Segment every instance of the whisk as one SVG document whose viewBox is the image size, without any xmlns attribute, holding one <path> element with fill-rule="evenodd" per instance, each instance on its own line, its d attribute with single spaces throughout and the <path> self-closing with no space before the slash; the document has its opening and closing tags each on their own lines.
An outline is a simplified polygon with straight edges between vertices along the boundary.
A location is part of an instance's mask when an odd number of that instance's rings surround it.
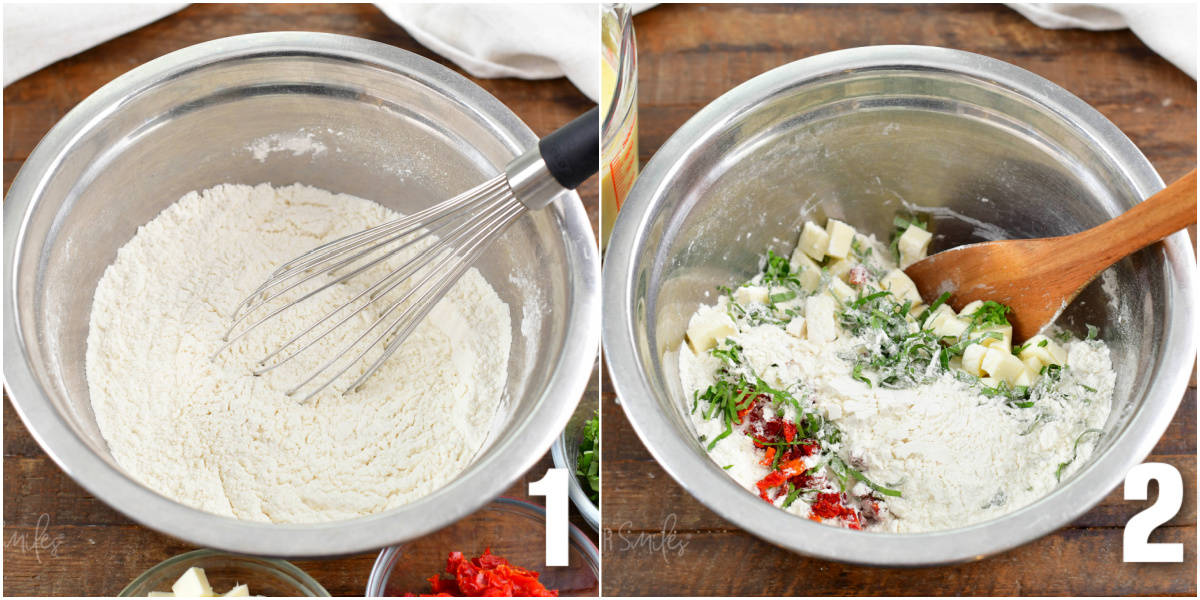
<svg viewBox="0 0 1200 600">
<path fill-rule="evenodd" d="M 544 138 L 536 146 L 510 162 L 501 174 L 452 198 L 425 209 L 321 245 L 281 265 L 235 309 L 225 342 L 213 358 L 272 318 L 284 318 L 287 311 L 312 298 L 369 271 L 387 270 L 385 275 L 284 342 L 254 365 L 256 376 L 277 368 L 299 355 L 318 347 L 318 343 L 378 302 L 383 311 L 363 331 L 286 393 L 290 396 L 311 386 L 300 402 L 306 402 L 336 382 L 356 364 L 371 363 L 342 393 L 356 390 L 381 367 L 490 244 L 525 212 L 544 208 L 561 194 L 576 187 L 599 169 L 599 127 L 596 107 Z M 387 261 L 404 250 L 416 254 L 395 266 Z M 397 299 L 388 295 L 397 290 Z"/>
</svg>

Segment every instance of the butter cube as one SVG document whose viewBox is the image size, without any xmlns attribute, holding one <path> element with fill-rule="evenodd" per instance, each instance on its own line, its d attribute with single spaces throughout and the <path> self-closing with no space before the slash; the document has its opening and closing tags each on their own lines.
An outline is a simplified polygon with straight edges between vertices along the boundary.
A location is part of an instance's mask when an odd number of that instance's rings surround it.
<svg viewBox="0 0 1200 600">
<path fill-rule="evenodd" d="M 214 593 L 210 585 L 202 568 L 194 567 L 190 567 L 172 586 L 172 592 L 179 597 L 213 597 Z"/>
<path fill-rule="evenodd" d="M 836 299 L 844 303 L 852 301 L 857 298 L 857 292 L 846 283 L 840 279 L 835 278 L 830 281 L 829 291 Z"/>
<path fill-rule="evenodd" d="M 981 369 L 989 375 L 1012 385 L 1020 375 L 1026 372 L 1026 368 L 1019 358 L 1002 349 L 989 346 L 982 360 Z"/>
<path fill-rule="evenodd" d="M 994 377 L 987 377 L 985 376 L 980 379 L 981 384 L 987 387 L 997 387 L 1001 381 Z"/>
<path fill-rule="evenodd" d="M 848 256 L 856 230 L 844 222 L 834 219 L 828 219 L 826 226 L 826 231 L 828 235 L 826 254 L 833 257 L 844 259 Z"/>
<path fill-rule="evenodd" d="M 837 336 L 835 317 L 835 300 L 829 295 L 815 295 L 806 299 L 805 315 L 807 328 L 807 340 L 816 343 L 822 343 L 834 340 Z"/>
<path fill-rule="evenodd" d="M 1021 359 L 1026 359 L 1032 357 L 1036 357 L 1042 364 L 1046 365 L 1053 364 L 1062 365 L 1066 364 L 1067 356 L 1067 352 L 1057 343 L 1043 335 L 1039 334 L 1029 339 L 1026 343 L 1025 347 L 1020 353 Z"/>
<path fill-rule="evenodd" d="M 250 596 L 247 584 L 240 584 L 231 589 L 222 596 L 226 597 L 246 597 Z"/>
<path fill-rule="evenodd" d="M 794 316 L 785 328 L 786 333 L 798 338 L 804 338 L 806 329 L 806 319 L 802 316 Z"/>
<path fill-rule="evenodd" d="M 910 225 L 900 237 L 897 242 L 897 246 L 900 256 L 900 268 L 903 269 L 926 257 L 928 247 L 932 238 L 932 234 L 924 229 L 915 225 Z"/>
<path fill-rule="evenodd" d="M 978 344 L 971 344 L 966 347 L 962 356 L 962 369 L 973 376 L 982 376 L 982 361 L 988 349 Z"/>
<path fill-rule="evenodd" d="M 826 230 L 816 225 L 816 224 L 808 220 L 803 227 L 799 241 L 798 248 L 814 260 L 818 261 L 823 260 L 828 248 L 830 237 Z"/>
<path fill-rule="evenodd" d="M 710 308 L 702 309 L 693 315 L 689 323 L 686 335 L 688 343 L 694 353 L 698 355 L 716 346 L 727 337 L 736 332 L 735 324 L 728 314 L 718 309 Z"/>
<path fill-rule="evenodd" d="M 900 302 L 911 300 L 915 303 L 921 301 L 921 297 L 913 281 L 900 269 L 893 269 L 886 274 L 880 281 L 880 285 L 882 289 L 890 291 L 896 299 Z"/>
<path fill-rule="evenodd" d="M 769 296 L 769 291 L 766 287 L 760 286 L 747 286 L 738 288 L 734 291 L 733 296 L 735 301 L 740 304 L 766 304 Z"/>
<path fill-rule="evenodd" d="M 812 293 L 816 291 L 820 285 L 821 273 L 821 267 L 808 256 L 805 253 L 802 248 L 797 247 L 790 260 L 793 272 L 798 273 L 798 278 L 803 289 L 808 292 Z"/>
</svg>

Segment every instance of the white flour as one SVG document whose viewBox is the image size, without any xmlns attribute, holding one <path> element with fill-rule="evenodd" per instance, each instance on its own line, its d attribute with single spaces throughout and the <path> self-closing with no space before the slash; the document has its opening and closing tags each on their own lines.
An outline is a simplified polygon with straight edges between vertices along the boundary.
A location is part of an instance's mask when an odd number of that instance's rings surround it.
<svg viewBox="0 0 1200 600">
<path fill-rule="evenodd" d="M 1060 463 L 1070 463 L 1061 474 L 1065 478 L 1084 461 L 1072 459 L 1074 440 L 1086 429 L 1104 427 L 1115 382 L 1107 347 L 1097 342 L 1075 341 L 1068 345 L 1070 368 L 1064 371 L 1061 389 L 1070 395 L 1043 398 L 1031 409 L 1008 408 L 999 398 L 986 398 L 948 375 L 934 384 L 899 390 L 871 388 L 851 377 L 851 364 L 837 356 L 853 343 L 847 339 L 822 348 L 788 335 L 776 326 L 754 327 L 732 337 L 744 347 L 746 359 L 755 371 L 769 375 L 778 383 L 803 381 L 817 409 L 840 428 L 844 435 L 840 451 L 863 464 L 868 477 L 902 491 L 902 497 L 885 499 L 892 518 L 884 518 L 875 530 L 898 532 L 934 531 L 980 522 L 1016 510 L 1044 496 L 1057 485 L 1056 470 Z M 749 491 L 771 471 L 759 462 L 761 454 L 747 436 L 737 435 L 722 440 L 709 455 Z M 695 356 L 684 346 L 679 353 L 684 389 L 689 395 L 710 385 L 719 362 L 714 356 Z M 698 433 L 712 440 L 723 428 L 719 421 L 693 416 Z M 1089 455 L 1096 436 L 1089 436 L 1080 446 L 1080 459 Z M 809 505 L 796 501 L 790 511 L 807 517 Z M 1082 384 L 1097 390 L 1093 395 L 1077 388 Z M 1095 396 L 1093 403 L 1078 400 Z"/>
<path fill-rule="evenodd" d="M 300 185 L 277 188 L 224 185 L 187 195 L 140 229 L 105 272 L 97 288 L 91 314 L 86 365 L 92 404 L 99 426 L 117 462 L 135 478 L 161 494 L 208 512 L 254 521 L 309 522 L 351 518 L 385 510 L 422 498 L 451 480 L 469 464 L 489 430 L 504 389 L 510 344 L 510 310 L 473 268 L 360 391 L 342 396 L 327 391 L 305 405 L 284 394 L 300 373 L 310 373 L 329 356 L 324 352 L 303 353 L 290 366 L 254 378 L 248 367 L 312 319 L 366 287 L 352 284 L 302 304 L 291 318 L 278 319 L 213 360 L 234 307 L 278 265 L 315 245 L 395 218 L 396 214 L 372 202 Z M 329 343 L 349 341 L 346 332 Z"/>
</svg>

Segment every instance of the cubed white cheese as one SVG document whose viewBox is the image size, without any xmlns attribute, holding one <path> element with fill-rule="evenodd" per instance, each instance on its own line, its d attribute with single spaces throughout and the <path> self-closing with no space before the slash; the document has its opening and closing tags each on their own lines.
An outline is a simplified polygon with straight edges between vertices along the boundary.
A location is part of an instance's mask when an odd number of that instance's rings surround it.
<svg viewBox="0 0 1200 600">
<path fill-rule="evenodd" d="M 844 259 L 848 256 L 856 230 L 844 222 L 834 219 L 827 219 L 826 230 L 828 237 L 826 254 L 833 257 Z"/>
<path fill-rule="evenodd" d="M 903 269 L 926 257 L 929 244 L 932 238 L 932 234 L 924 229 L 915 225 L 910 225 L 897 241 L 897 246 L 900 256 L 900 268 Z"/>
<path fill-rule="evenodd" d="M 1027 340 L 1024 348 L 1020 353 L 1021 359 L 1026 359 L 1032 357 L 1036 357 L 1043 365 L 1053 364 L 1062 365 L 1066 364 L 1067 356 L 1067 352 L 1060 345 L 1040 333 Z"/>
<path fill-rule="evenodd" d="M 962 317 L 968 319 L 983 305 L 983 301 L 977 300 L 966 304 L 958 314 Z"/>
<path fill-rule="evenodd" d="M 802 248 L 797 247 L 790 260 L 793 273 L 797 273 L 803 289 L 811 293 L 816 291 L 819 287 L 821 276 L 821 267 L 808 256 L 805 253 Z"/>
<path fill-rule="evenodd" d="M 1022 372 L 1012 383 L 1015 386 L 1022 386 L 1029 387 L 1037 377 L 1037 372 L 1033 371 L 1026 367 Z"/>
<path fill-rule="evenodd" d="M 249 594 L 248 584 L 240 584 L 231 589 L 222 596 L 227 597 L 247 597 L 251 594 Z"/>
<path fill-rule="evenodd" d="M 987 347 L 1001 349 L 1006 353 L 1011 354 L 1012 330 L 1012 325 L 992 325 L 981 328 L 972 334 L 973 337 L 983 336 L 989 334 L 999 334 L 1001 338 L 989 337 L 982 339 L 979 343 Z"/>
<path fill-rule="evenodd" d="M 934 327 L 947 318 L 954 318 L 956 315 L 952 308 L 946 304 L 941 304 L 933 311 L 926 322 L 927 327 Z"/>
<path fill-rule="evenodd" d="M 849 272 L 857 263 L 850 259 L 834 259 L 826 267 L 832 277 L 845 280 Z"/>
<path fill-rule="evenodd" d="M 956 316 L 952 308 L 945 304 L 939 306 L 927 322 L 926 327 L 932 330 L 934 334 L 940 337 L 950 337 L 957 338 L 968 327 L 967 323 Z"/>
<path fill-rule="evenodd" d="M 963 370 L 972 375 L 978 376 L 982 376 L 982 361 L 988 349 L 978 344 L 970 344 L 965 348 L 961 361 Z"/>
<path fill-rule="evenodd" d="M 1044 364 L 1036 355 L 1021 359 L 1024 365 L 1036 374 L 1039 373 Z"/>
<path fill-rule="evenodd" d="M 809 220 L 803 227 L 799 241 L 798 246 L 806 255 L 817 261 L 823 260 L 829 243 L 829 234 L 822 228 Z"/>
<path fill-rule="evenodd" d="M 795 316 L 788 323 L 784 330 L 791 335 L 798 338 L 804 338 L 806 330 L 805 323 L 806 325 L 806 319 L 802 316 Z"/>
<path fill-rule="evenodd" d="M 716 346 L 727 337 L 737 331 L 734 322 L 724 311 L 711 307 L 699 309 L 690 319 L 686 335 L 689 345 L 694 353 L 698 355 Z"/>
<path fill-rule="evenodd" d="M 761 286 L 744 286 L 736 289 L 733 294 L 734 300 L 740 304 L 766 304 L 768 300 L 769 294 L 768 288 Z"/>
<path fill-rule="evenodd" d="M 913 281 L 900 269 L 893 269 L 886 274 L 880 281 L 880 285 L 882 289 L 890 291 L 896 299 L 900 302 L 911 300 L 915 303 L 921 301 L 921 297 Z"/>
<path fill-rule="evenodd" d="M 840 279 L 835 278 L 830 281 L 829 291 L 835 298 L 843 303 L 853 301 L 857 296 L 857 292 L 846 283 Z"/>
<path fill-rule="evenodd" d="M 214 594 L 203 569 L 198 567 L 194 567 L 187 569 L 172 586 L 172 592 L 179 597 L 212 597 Z"/>
<path fill-rule="evenodd" d="M 1012 385 L 1022 373 L 1027 370 L 1021 360 L 1007 351 L 994 347 L 988 347 L 981 364 L 981 369 L 989 375 Z"/>
<path fill-rule="evenodd" d="M 949 359 L 949 368 L 952 370 L 964 370 L 962 358 L 961 356 L 957 356 Z"/>
<path fill-rule="evenodd" d="M 806 301 L 805 313 L 807 332 L 807 339 L 815 343 L 822 343 L 834 340 L 837 336 L 835 317 L 835 302 L 832 297 L 822 294 L 809 297 Z"/>
<path fill-rule="evenodd" d="M 989 377 L 985 376 L 980 379 L 981 384 L 987 387 L 997 387 L 1001 381 L 994 377 Z"/>
<path fill-rule="evenodd" d="M 934 333 L 939 336 L 943 337 L 958 338 L 966 331 L 969 325 L 966 321 L 956 317 L 952 317 L 943 321 L 939 327 L 935 329 Z"/>
</svg>

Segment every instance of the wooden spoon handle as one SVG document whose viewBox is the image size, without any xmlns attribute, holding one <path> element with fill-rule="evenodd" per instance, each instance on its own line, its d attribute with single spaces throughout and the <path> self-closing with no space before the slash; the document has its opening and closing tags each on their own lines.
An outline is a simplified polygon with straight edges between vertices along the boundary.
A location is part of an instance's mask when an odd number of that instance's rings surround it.
<svg viewBox="0 0 1200 600">
<path fill-rule="evenodd" d="M 1194 169 L 1190 172 L 1121 215 L 1101 225 L 1074 235 L 1079 250 L 1086 248 L 1101 271 L 1120 259 L 1196 222 L 1197 206 L 1197 173 Z"/>
</svg>

